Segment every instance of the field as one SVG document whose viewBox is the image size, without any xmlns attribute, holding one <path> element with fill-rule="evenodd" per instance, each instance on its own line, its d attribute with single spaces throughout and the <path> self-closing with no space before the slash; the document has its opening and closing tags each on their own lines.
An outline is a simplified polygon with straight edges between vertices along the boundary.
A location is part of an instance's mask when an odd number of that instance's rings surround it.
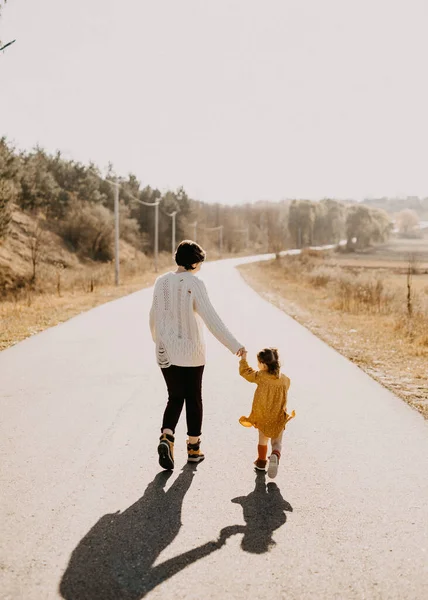
<svg viewBox="0 0 428 600">
<path fill-rule="evenodd" d="M 241 267 L 242 275 L 260 294 L 286 312 L 344 355 L 377 380 L 400 396 L 428 418 L 428 238 L 419 240 L 393 240 L 389 243 L 358 254 L 304 251 L 301 256 L 287 257 L 267 263 L 256 263 Z"/>
<path fill-rule="evenodd" d="M 389 242 L 370 249 L 366 252 L 347 254 L 339 254 L 335 257 L 340 258 L 340 265 L 352 267 L 361 267 L 379 269 L 383 267 L 388 270 L 395 271 L 402 273 L 407 270 L 408 262 L 410 257 L 414 258 L 417 264 L 419 270 L 428 272 L 428 232 L 425 237 L 418 239 L 404 239 L 394 238 Z"/>
</svg>

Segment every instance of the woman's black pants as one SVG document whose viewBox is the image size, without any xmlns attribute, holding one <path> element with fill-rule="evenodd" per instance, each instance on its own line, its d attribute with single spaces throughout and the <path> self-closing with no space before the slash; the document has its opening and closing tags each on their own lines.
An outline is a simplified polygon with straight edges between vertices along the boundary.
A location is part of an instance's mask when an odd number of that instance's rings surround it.
<svg viewBox="0 0 428 600">
<path fill-rule="evenodd" d="M 162 373 L 165 379 L 168 391 L 168 402 L 163 417 L 162 430 L 168 428 L 174 432 L 182 411 L 184 403 L 186 403 L 187 435 L 194 437 L 201 435 L 201 430 L 203 413 L 202 396 L 202 382 L 204 366 L 192 367 L 183 367 L 172 365 L 170 367 L 162 369 Z"/>
</svg>

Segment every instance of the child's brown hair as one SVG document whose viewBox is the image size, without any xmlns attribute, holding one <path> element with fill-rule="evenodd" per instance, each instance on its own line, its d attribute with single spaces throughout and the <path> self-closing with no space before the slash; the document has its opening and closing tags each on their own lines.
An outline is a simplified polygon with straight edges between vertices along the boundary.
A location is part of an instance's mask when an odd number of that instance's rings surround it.
<svg viewBox="0 0 428 600">
<path fill-rule="evenodd" d="M 279 354 L 277 348 L 266 348 L 258 353 L 257 357 L 258 361 L 266 366 L 269 373 L 279 377 L 280 373 L 280 367 Z"/>
</svg>

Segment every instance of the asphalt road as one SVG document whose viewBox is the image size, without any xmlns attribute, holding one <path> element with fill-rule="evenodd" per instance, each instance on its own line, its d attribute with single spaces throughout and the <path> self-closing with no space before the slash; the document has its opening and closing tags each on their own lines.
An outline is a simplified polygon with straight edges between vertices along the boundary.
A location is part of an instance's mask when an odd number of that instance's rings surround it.
<svg viewBox="0 0 428 600">
<path fill-rule="evenodd" d="M 254 388 L 238 376 L 238 360 L 207 334 L 209 358 L 204 383 L 205 414 L 203 444 L 207 459 L 194 470 L 186 465 L 184 420 L 177 432 L 175 473 L 160 473 L 156 451 L 160 422 L 165 400 L 164 382 L 155 362 L 148 324 L 151 289 L 102 306 L 25 341 L 0 354 L 0 534 L 0 599 L 5 600 L 65 600 L 214 599 L 428 599 L 428 423 L 416 412 L 290 318 L 248 288 L 234 267 L 238 260 L 204 265 L 202 273 L 216 307 L 235 335 L 246 345 L 254 365 L 256 352 L 267 344 L 280 347 L 284 372 L 293 380 L 289 405 L 298 414 L 287 429 L 278 477 L 273 481 L 254 474 L 252 462 L 256 458 L 257 432 L 239 426 L 238 417 L 248 414 Z"/>
</svg>

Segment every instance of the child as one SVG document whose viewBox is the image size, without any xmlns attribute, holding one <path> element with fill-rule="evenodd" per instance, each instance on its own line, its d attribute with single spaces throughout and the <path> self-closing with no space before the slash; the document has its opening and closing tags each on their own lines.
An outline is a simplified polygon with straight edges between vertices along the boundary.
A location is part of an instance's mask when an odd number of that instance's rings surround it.
<svg viewBox="0 0 428 600">
<path fill-rule="evenodd" d="M 247 351 L 244 352 L 239 364 L 239 374 L 248 381 L 257 384 L 257 389 L 254 396 L 250 417 L 240 417 L 239 422 L 246 427 L 253 426 L 259 430 L 258 457 L 254 464 L 257 470 L 265 471 L 267 463 L 267 445 L 270 437 L 272 448 L 272 452 L 269 458 L 268 475 L 271 479 L 277 475 L 279 462 L 281 456 L 282 438 L 286 423 L 296 415 L 294 410 L 290 416 L 286 412 L 287 395 L 290 385 L 290 379 L 280 372 L 280 365 L 278 351 L 274 348 L 266 348 L 257 354 L 259 371 L 254 370 L 247 364 Z"/>
</svg>

